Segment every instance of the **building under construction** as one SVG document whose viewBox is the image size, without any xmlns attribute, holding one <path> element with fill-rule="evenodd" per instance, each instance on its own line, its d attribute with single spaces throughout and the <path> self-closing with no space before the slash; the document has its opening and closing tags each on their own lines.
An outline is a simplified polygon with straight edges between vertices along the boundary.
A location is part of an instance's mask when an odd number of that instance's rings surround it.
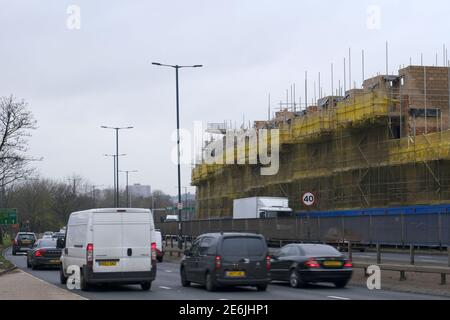
<svg viewBox="0 0 450 320">
<path fill-rule="evenodd" d="M 192 173 L 192 185 L 197 186 L 197 219 L 228 217 L 232 215 L 233 199 L 256 196 L 288 197 L 290 206 L 297 212 L 339 210 L 424 204 L 448 203 L 450 199 L 450 131 L 449 112 L 450 72 L 448 67 L 410 66 L 399 70 L 398 75 L 381 75 L 364 81 L 362 88 L 349 90 L 342 96 L 330 96 L 319 99 L 315 104 L 300 111 L 289 109 L 280 110 L 272 120 L 255 122 L 254 129 L 279 129 L 280 147 L 279 161 L 280 165 L 278 175 L 263 177 L 260 173 L 261 164 L 214 164 L 198 163 Z M 315 193 L 317 202 L 314 207 L 307 208 L 302 204 L 301 197 L 306 192 Z M 246 145 L 244 154 L 247 160 L 252 146 Z M 233 149 L 233 155 L 238 158 L 239 148 L 237 142 Z"/>
</svg>

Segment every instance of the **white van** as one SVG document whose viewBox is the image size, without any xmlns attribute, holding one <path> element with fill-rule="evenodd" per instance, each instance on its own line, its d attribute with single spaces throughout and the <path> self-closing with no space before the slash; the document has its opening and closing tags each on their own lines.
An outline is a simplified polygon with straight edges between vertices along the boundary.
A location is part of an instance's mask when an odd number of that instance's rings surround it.
<svg viewBox="0 0 450 320">
<path fill-rule="evenodd" d="M 80 285 L 82 290 L 88 290 L 90 284 L 107 283 L 134 284 L 140 284 L 143 290 L 149 290 L 156 275 L 156 247 L 153 216 L 151 211 L 147 209 L 95 209 L 72 213 L 69 218 L 65 240 L 61 246 L 62 248 L 60 279 L 62 284 L 66 284 L 68 275 L 67 268 L 71 266 L 77 266 L 81 269 L 80 276 Z"/>
</svg>

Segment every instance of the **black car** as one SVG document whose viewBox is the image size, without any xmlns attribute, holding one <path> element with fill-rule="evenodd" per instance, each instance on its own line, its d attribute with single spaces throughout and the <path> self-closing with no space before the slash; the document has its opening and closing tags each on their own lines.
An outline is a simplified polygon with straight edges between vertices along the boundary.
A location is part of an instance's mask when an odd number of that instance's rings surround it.
<svg viewBox="0 0 450 320">
<path fill-rule="evenodd" d="M 26 232 L 18 232 L 13 242 L 12 249 L 12 254 L 15 255 L 19 252 L 26 252 L 31 249 L 34 245 L 36 241 L 37 237 L 34 233 Z"/>
<path fill-rule="evenodd" d="M 27 258 L 27 267 L 34 270 L 41 266 L 54 267 L 59 267 L 60 265 L 61 249 L 57 248 L 57 240 L 51 239 L 39 239 L 36 243 L 32 250 L 28 251 Z"/>
<path fill-rule="evenodd" d="M 181 281 L 183 286 L 188 287 L 192 282 L 204 285 L 208 291 L 213 291 L 222 286 L 254 286 L 260 291 L 265 291 L 270 281 L 270 259 L 266 242 L 264 237 L 260 235 L 243 233 L 212 233 L 199 236 L 193 243 L 191 248 L 186 251 L 180 267 Z"/>
<path fill-rule="evenodd" d="M 289 282 L 291 287 L 301 287 L 309 283 L 329 282 L 334 284 L 337 288 L 344 288 L 352 277 L 352 263 L 341 253 L 332 246 L 319 244 L 291 244 L 282 247 L 278 253 L 272 256 L 271 266 L 271 276 L 272 280 Z"/>
</svg>

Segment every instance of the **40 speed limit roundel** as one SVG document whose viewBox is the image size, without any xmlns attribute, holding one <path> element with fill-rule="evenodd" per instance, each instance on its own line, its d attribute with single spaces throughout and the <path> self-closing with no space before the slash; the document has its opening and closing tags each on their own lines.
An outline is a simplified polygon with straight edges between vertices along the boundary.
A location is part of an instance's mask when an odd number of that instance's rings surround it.
<svg viewBox="0 0 450 320">
<path fill-rule="evenodd" d="M 302 194 L 302 203 L 306 206 L 313 206 L 315 204 L 316 200 L 315 195 L 313 193 L 309 192 Z"/>
</svg>

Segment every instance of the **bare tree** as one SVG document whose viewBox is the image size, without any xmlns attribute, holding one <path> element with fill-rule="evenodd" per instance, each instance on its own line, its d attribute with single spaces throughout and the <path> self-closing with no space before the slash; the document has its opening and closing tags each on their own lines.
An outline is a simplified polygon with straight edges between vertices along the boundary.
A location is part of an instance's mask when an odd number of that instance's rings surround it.
<svg viewBox="0 0 450 320">
<path fill-rule="evenodd" d="M 27 103 L 24 101 L 18 101 L 12 96 L 7 97 L 0 97 L 0 182 L 2 188 L 7 185 L 17 180 L 31 176 L 33 169 L 28 166 L 31 161 L 35 161 L 37 159 L 28 158 L 26 155 L 28 144 L 29 131 L 36 129 L 36 123 L 31 112 L 27 110 Z"/>
</svg>

